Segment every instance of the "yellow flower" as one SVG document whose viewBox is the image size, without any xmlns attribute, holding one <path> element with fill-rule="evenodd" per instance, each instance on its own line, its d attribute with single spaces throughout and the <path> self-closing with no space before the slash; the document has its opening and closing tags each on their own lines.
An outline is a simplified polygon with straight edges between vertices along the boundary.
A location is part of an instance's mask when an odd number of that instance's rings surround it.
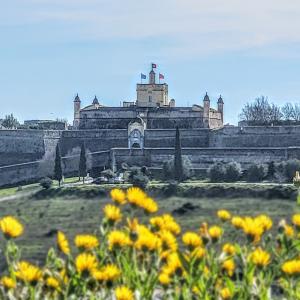
<svg viewBox="0 0 300 300">
<path fill-rule="evenodd" d="M 57 241 L 58 249 L 63 253 L 67 255 L 71 254 L 70 253 L 70 250 L 69 243 L 64 233 L 60 231 L 58 231 L 57 236 Z"/>
<path fill-rule="evenodd" d="M 230 289 L 226 287 L 226 288 L 221 289 L 220 294 L 222 300 L 224 300 L 231 299 L 233 295 L 232 294 L 230 290 L 228 290 Z"/>
<path fill-rule="evenodd" d="M 22 261 L 17 264 L 17 268 L 15 272 L 15 276 L 21 280 L 25 282 L 31 283 L 34 284 L 38 282 L 41 278 L 42 277 L 42 273 L 40 269 L 34 265 L 29 263 L 25 261 Z"/>
<path fill-rule="evenodd" d="M 225 270 L 230 277 L 233 275 L 235 268 L 235 264 L 233 259 L 228 259 L 224 261 L 222 265 L 222 269 Z"/>
<path fill-rule="evenodd" d="M 222 233 L 223 233 L 221 228 L 218 226 L 213 226 L 209 228 L 208 231 L 209 234 L 211 238 L 215 241 L 219 239 L 222 235 Z"/>
<path fill-rule="evenodd" d="M 238 229 L 242 229 L 244 224 L 244 222 L 243 218 L 239 217 L 240 216 L 236 216 L 231 219 L 231 223 L 234 227 Z"/>
<path fill-rule="evenodd" d="M 183 272 L 183 268 L 181 262 L 177 253 L 175 252 L 176 253 L 171 253 L 171 254 L 167 256 L 167 261 L 166 265 L 162 268 L 162 273 L 164 273 L 170 276 L 171 275 L 175 274 L 179 276 L 181 276 Z"/>
<path fill-rule="evenodd" d="M 259 247 L 250 254 L 250 259 L 255 265 L 259 267 L 263 267 L 269 264 L 270 262 L 270 254 L 267 252 L 263 250 Z"/>
<path fill-rule="evenodd" d="M 75 238 L 74 242 L 77 248 L 88 250 L 94 249 L 95 248 L 99 246 L 99 242 L 96 236 L 92 235 L 77 235 Z"/>
<path fill-rule="evenodd" d="M 294 215 L 293 215 L 292 219 L 292 223 L 298 228 L 300 228 L 300 214 L 296 214 Z"/>
<path fill-rule="evenodd" d="M 222 251 L 228 255 L 234 255 L 236 251 L 235 246 L 233 244 L 227 243 L 223 245 Z"/>
<path fill-rule="evenodd" d="M 151 251 L 159 250 L 159 249 L 161 245 L 161 240 L 155 235 L 150 232 L 146 233 L 146 232 L 143 233 L 138 235 L 138 238 L 134 245 L 135 248 L 139 250 L 146 251 L 146 250 Z"/>
<path fill-rule="evenodd" d="M 23 230 L 23 225 L 15 218 L 11 216 L 6 216 L 0 220 L 0 228 L 6 238 L 16 238 L 22 235 L 24 228 Z"/>
<path fill-rule="evenodd" d="M 48 277 L 46 280 L 46 284 L 48 287 L 53 289 L 56 290 L 60 291 L 61 290 L 60 287 L 59 281 L 54 277 Z"/>
<path fill-rule="evenodd" d="M 217 213 L 218 218 L 222 220 L 222 221 L 226 221 L 231 219 L 231 215 L 229 211 L 225 210 L 219 210 Z"/>
<path fill-rule="evenodd" d="M 264 228 L 261 223 L 259 219 L 255 218 L 247 217 L 244 218 L 243 229 L 244 233 L 248 236 L 247 237 L 251 239 L 251 241 L 256 242 L 258 242 L 264 232 Z"/>
<path fill-rule="evenodd" d="M 289 225 L 285 225 L 284 228 L 284 234 L 289 237 L 293 237 L 295 233 L 294 234 L 294 230 L 293 227 Z"/>
<path fill-rule="evenodd" d="M 183 235 L 182 239 L 184 244 L 190 248 L 192 249 L 203 245 L 201 237 L 197 234 L 193 232 L 187 232 Z"/>
<path fill-rule="evenodd" d="M 300 260 L 292 260 L 284 262 L 281 268 L 284 273 L 288 275 L 300 275 Z"/>
<path fill-rule="evenodd" d="M 181 229 L 177 222 L 176 222 L 172 216 L 168 214 L 164 214 L 164 215 L 151 218 L 150 220 L 150 224 L 155 228 L 159 230 L 165 230 L 169 231 L 175 235 L 177 235 L 180 233 Z"/>
<path fill-rule="evenodd" d="M 3 276 L 0 280 L 0 285 L 1 285 L 7 289 L 13 289 L 16 287 L 16 283 L 15 280 L 10 277 L 6 276 Z"/>
<path fill-rule="evenodd" d="M 140 203 L 140 207 L 143 208 L 146 213 L 154 213 L 158 211 L 158 206 L 156 202 L 151 198 L 145 198 L 143 202 Z"/>
<path fill-rule="evenodd" d="M 190 258 L 199 260 L 203 258 L 206 252 L 204 248 L 200 247 L 195 248 L 190 254 L 189 252 L 189 255 L 187 257 L 188 260 L 190 260 Z"/>
<path fill-rule="evenodd" d="M 92 273 L 97 267 L 97 260 L 95 256 L 91 254 L 87 253 L 80 253 L 76 258 L 75 264 L 78 273 Z"/>
<path fill-rule="evenodd" d="M 273 223 L 271 219 L 266 215 L 260 215 L 255 218 L 258 222 L 263 228 L 264 231 L 266 231 L 270 229 L 272 227 Z"/>
<path fill-rule="evenodd" d="M 171 279 L 169 275 L 165 273 L 160 273 L 158 279 L 161 285 L 166 286 L 170 284 L 171 283 Z"/>
<path fill-rule="evenodd" d="M 144 200 L 147 196 L 141 189 L 136 187 L 132 187 L 127 190 L 127 198 L 129 203 L 135 206 L 141 206 Z"/>
<path fill-rule="evenodd" d="M 116 230 L 112 231 L 111 231 L 108 236 L 108 241 L 109 249 L 112 250 L 115 248 L 119 248 L 124 247 L 131 245 L 131 242 L 128 236 L 124 232 Z"/>
<path fill-rule="evenodd" d="M 116 188 L 115 188 L 110 191 L 110 195 L 113 201 L 117 203 L 118 204 L 122 205 L 126 203 L 126 195 L 124 191 L 120 189 Z"/>
<path fill-rule="evenodd" d="M 113 223 L 118 222 L 122 219 L 122 216 L 120 208 L 116 206 L 108 204 L 108 205 L 105 206 L 103 210 L 106 218 L 108 221 Z"/>
<path fill-rule="evenodd" d="M 163 251 L 168 250 L 170 250 L 174 252 L 177 250 L 178 246 L 177 241 L 174 235 L 170 232 L 166 230 L 161 230 L 163 231 L 158 232 L 158 235 L 161 240 L 161 244 Z"/>
<path fill-rule="evenodd" d="M 115 292 L 116 300 L 133 300 L 134 298 L 133 292 L 127 287 L 125 286 L 120 286 L 116 288 Z"/>
<path fill-rule="evenodd" d="M 93 276 L 96 280 L 103 281 L 113 281 L 117 279 L 120 275 L 121 273 L 117 266 L 116 266 L 112 264 L 106 266 L 100 270 L 97 270 L 93 271 Z"/>
</svg>

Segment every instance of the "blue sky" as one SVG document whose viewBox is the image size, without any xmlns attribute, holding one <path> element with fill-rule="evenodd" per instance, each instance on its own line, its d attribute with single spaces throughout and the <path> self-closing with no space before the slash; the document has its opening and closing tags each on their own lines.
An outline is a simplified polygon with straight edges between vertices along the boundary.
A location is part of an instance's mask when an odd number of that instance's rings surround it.
<svg viewBox="0 0 300 300">
<path fill-rule="evenodd" d="M 248 2 L 237 0 L 159 0 L 146 1 L 142 0 L 59 0 L 12 0 L 0 2 L 0 118 L 12 112 L 21 120 L 67 118 L 71 123 L 73 111 L 73 99 L 78 91 L 84 105 L 88 105 L 96 95 L 104 105 L 119 106 L 121 100 L 135 100 L 135 85 L 139 80 L 140 73 L 148 72 L 151 61 L 157 63 L 169 86 L 169 96 L 176 99 L 178 106 L 201 104 L 204 95 L 207 90 L 213 106 L 221 93 L 225 103 L 225 122 L 236 123 L 243 104 L 265 94 L 273 103 L 300 102 L 300 1 L 292 0 L 253 0 Z"/>
</svg>

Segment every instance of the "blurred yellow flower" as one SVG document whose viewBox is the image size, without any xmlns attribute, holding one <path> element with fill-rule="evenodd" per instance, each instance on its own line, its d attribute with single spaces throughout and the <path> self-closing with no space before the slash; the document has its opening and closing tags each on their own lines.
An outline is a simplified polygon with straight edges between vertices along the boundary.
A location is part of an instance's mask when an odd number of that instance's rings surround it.
<svg viewBox="0 0 300 300">
<path fill-rule="evenodd" d="M 100 270 L 94 270 L 92 275 L 93 275 L 94 278 L 99 281 L 113 281 L 117 279 L 121 275 L 121 271 L 119 269 L 116 265 L 111 264 L 104 267 Z"/>
<path fill-rule="evenodd" d="M 194 259 L 196 258 L 197 260 L 201 259 L 205 256 L 206 250 L 202 247 L 199 247 L 195 248 L 190 254 L 189 252 L 188 261 L 189 259 L 190 258 Z"/>
<path fill-rule="evenodd" d="M 166 286 L 170 284 L 171 283 L 171 279 L 169 275 L 165 273 L 160 273 L 158 279 L 161 285 Z"/>
<path fill-rule="evenodd" d="M 234 216 L 233 218 L 232 216 L 231 223 L 234 227 L 238 229 L 242 229 L 244 224 L 244 222 L 243 218 L 238 216 Z"/>
<path fill-rule="evenodd" d="M 258 242 L 260 239 L 264 231 L 264 228 L 258 219 L 249 217 L 246 217 L 244 218 L 243 229 L 244 232 L 250 240 L 254 242 Z"/>
<path fill-rule="evenodd" d="M 25 282 L 32 283 L 30 284 L 35 284 L 41 279 L 42 275 L 42 271 L 36 266 L 25 261 L 22 261 L 17 264 L 16 272 L 15 270 L 15 276 L 19 279 Z"/>
<path fill-rule="evenodd" d="M 191 249 L 193 249 L 197 247 L 202 246 L 203 243 L 201 238 L 197 233 L 191 232 L 187 232 L 182 236 L 182 240 L 184 244 L 184 245 L 188 246 Z"/>
<path fill-rule="evenodd" d="M 154 217 L 153 216 L 150 220 L 150 224 L 155 228 L 159 230 L 165 230 L 169 231 L 175 235 L 177 235 L 180 233 L 181 229 L 179 225 L 174 219 L 171 215 L 167 214 L 163 214 L 165 215 Z"/>
<path fill-rule="evenodd" d="M 117 203 L 118 204 L 122 205 L 126 203 L 126 195 L 124 191 L 120 189 L 116 188 L 115 188 L 110 191 L 110 195 L 113 201 Z"/>
<path fill-rule="evenodd" d="M 166 230 L 163 230 L 158 232 L 158 235 L 161 240 L 161 244 L 162 248 L 163 251 L 168 250 L 170 250 L 174 252 L 177 250 L 178 246 L 176 238 L 171 232 Z"/>
<path fill-rule="evenodd" d="M 58 231 L 57 236 L 57 245 L 59 250 L 63 253 L 67 255 L 71 254 L 70 253 L 70 250 L 69 243 L 64 233 L 60 231 Z"/>
<path fill-rule="evenodd" d="M 14 289 L 16 286 L 16 281 L 10 277 L 6 276 L 3 276 L 0 280 L 0 285 L 1 285 L 7 289 Z"/>
<path fill-rule="evenodd" d="M 231 219 L 231 215 L 229 211 L 225 210 L 218 210 L 217 213 L 218 218 L 222 220 L 222 221 L 226 221 Z"/>
<path fill-rule="evenodd" d="M 154 213 L 158 211 L 158 206 L 156 202 L 151 198 L 145 198 L 143 202 L 140 203 L 140 207 L 143 208 L 146 213 Z"/>
<path fill-rule="evenodd" d="M 146 251 L 152 251 L 159 250 L 161 245 L 161 240 L 155 235 L 150 232 L 146 233 L 145 231 L 143 234 L 139 234 L 138 237 L 137 241 L 135 242 L 134 247 L 139 250 Z"/>
<path fill-rule="evenodd" d="M 75 236 L 74 242 L 77 248 L 87 250 L 91 250 L 99 246 L 99 242 L 96 236 L 88 234 L 79 234 Z"/>
<path fill-rule="evenodd" d="M 223 245 L 222 250 L 222 251 L 228 255 L 234 255 L 236 251 L 235 246 L 233 244 L 227 243 Z"/>
<path fill-rule="evenodd" d="M 87 253 L 82 253 L 77 256 L 75 261 L 76 269 L 78 273 L 88 273 L 92 274 L 93 272 L 97 267 L 97 260 L 95 256 L 91 254 Z"/>
<path fill-rule="evenodd" d="M 144 200 L 147 196 L 147 194 L 139 188 L 135 187 L 134 187 L 127 189 L 127 198 L 129 203 L 135 206 L 141 206 Z"/>
<path fill-rule="evenodd" d="M 55 290 L 59 291 L 61 290 L 59 281 L 54 277 L 49 277 L 46 279 L 46 283 L 47 287 L 51 288 Z"/>
<path fill-rule="evenodd" d="M 270 262 L 270 254 L 267 252 L 263 250 L 260 247 L 256 249 L 250 254 L 250 259 L 256 266 L 261 267 L 267 266 Z"/>
<path fill-rule="evenodd" d="M 115 292 L 116 300 L 133 300 L 134 298 L 133 292 L 127 287 L 125 286 L 120 286 L 116 288 Z"/>
<path fill-rule="evenodd" d="M 235 263 L 233 259 L 228 259 L 224 261 L 222 265 L 222 269 L 225 270 L 230 277 L 234 274 L 235 267 Z"/>
<path fill-rule="evenodd" d="M 108 236 L 108 241 L 109 249 L 112 250 L 115 248 L 119 248 L 124 247 L 131 245 L 131 242 L 128 236 L 128 235 L 123 232 L 118 230 L 113 230 L 115 231 L 111 231 Z"/>
<path fill-rule="evenodd" d="M 262 226 L 264 231 L 265 231 L 269 230 L 272 227 L 273 223 L 271 219 L 266 215 L 260 215 L 255 218 L 258 223 Z"/>
<path fill-rule="evenodd" d="M 222 288 L 220 291 L 220 295 L 222 300 L 224 300 L 231 299 L 233 295 L 232 294 L 228 287 L 224 287 L 226 288 Z"/>
<path fill-rule="evenodd" d="M 298 228 L 300 228 L 300 214 L 294 214 L 292 217 L 292 223 Z"/>
<path fill-rule="evenodd" d="M 300 275 L 300 260 L 298 259 L 294 259 L 296 260 L 291 260 L 284 262 L 281 268 L 284 273 L 288 275 Z"/>
<path fill-rule="evenodd" d="M 284 234 L 289 237 L 293 237 L 295 233 L 293 227 L 289 225 L 285 225 L 284 228 Z"/>
<path fill-rule="evenodd" d="M 162 269 L 162 273 L 164 273 L 170 276 L 171 275 L 175 274 L 179 276 L 181 276 L 183 272 L 183 269 L 182 264 L 177 253 L 175 252 L 167 256 L 167 261 L 166 265 L 164 265 Z"/>
<path fill-rule="evenodd" d="M 96 236 L 92 235 L 77 235 L 74 240 L 74 242 L 77 248 L 86 250 L 90 250 L 95 248 L 99 246 L 99 242 Z"/>
<path fill-rule="evenodd" d="M 208 229 L 209 236 L 213 239 L 212 240 L 216 241 L 217 240 L 221 237 L 223 232 L 222 230 L 223 229 L 218 226 L 213 226 Z"/>
<path fill-rule="evenodd" d="M 17 219 L 11 216 L 5 216 L 7 217 L 3 217 L 0 221 L 0 228 L 6 238 L 16 238 L 23 234 L 23 230 L 24 232 L 23 226 Z"/>
<path fill-rule="evenodd" d="M 113 223 L 118 222 L 122 219 L 122 214 L 120 208 L 116 206 L 109 204 L 105 206 L 103 210 L 106 218 L 108 221 Z"/>
</svg>

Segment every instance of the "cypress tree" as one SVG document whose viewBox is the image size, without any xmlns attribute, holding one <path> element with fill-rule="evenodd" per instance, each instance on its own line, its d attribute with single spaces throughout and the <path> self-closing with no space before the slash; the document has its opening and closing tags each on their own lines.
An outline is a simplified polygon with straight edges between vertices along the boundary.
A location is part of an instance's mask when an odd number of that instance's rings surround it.
<svg viewBox="0 0 300 300">
<path fill-rule="evenodd" d="M 81 176 L 83 178 L 83 182 L 84 184 L 84 180 L 87 175 L 87 167 L 86 154 L 85 143 L 83 142 L 81 146 L 80 158 L 79 165 L 79 181 Z"/>
<path fill-rule="evenodd" d="M 183 178 L 183 171 L 182 158 L 181 149 L 180 132 L 178 126 L 176 128 L 175 146 L 174 165 L 174 179 L 180 182 Z"/>
<path fill-rule="evenodd" d="M 61 155 L 59 145 L 58 143 L 56 146 L 56 149 L 55 163 L 54 170 L 54 180 L 55 178 L 58 182 L 60 187 L 61 184 L 61 181 L 63 176 L 61 160 Z"/>
</svg>

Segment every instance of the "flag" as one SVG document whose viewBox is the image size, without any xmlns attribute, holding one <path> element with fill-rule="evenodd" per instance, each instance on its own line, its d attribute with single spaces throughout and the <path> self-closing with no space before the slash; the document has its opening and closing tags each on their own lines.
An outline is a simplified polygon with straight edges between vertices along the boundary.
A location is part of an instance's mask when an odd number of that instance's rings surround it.
<svg viewBox="0 0 300 300">
<path fill-rule="evenodd" d="M 142 73 L 141 74 L 141 79 L 146 79 L 146 75 Z"/>
<path fill-rule="evenodd" d="M 164 75 L 160 73 L 159 74 L 159 79 L 164 79 Z"/>
<path fill-rule="evenodd" d="M 154 63 L 152 63 L 152 69 L 158 68 L 156 67 L 158 66 Z"/>
</svg>

